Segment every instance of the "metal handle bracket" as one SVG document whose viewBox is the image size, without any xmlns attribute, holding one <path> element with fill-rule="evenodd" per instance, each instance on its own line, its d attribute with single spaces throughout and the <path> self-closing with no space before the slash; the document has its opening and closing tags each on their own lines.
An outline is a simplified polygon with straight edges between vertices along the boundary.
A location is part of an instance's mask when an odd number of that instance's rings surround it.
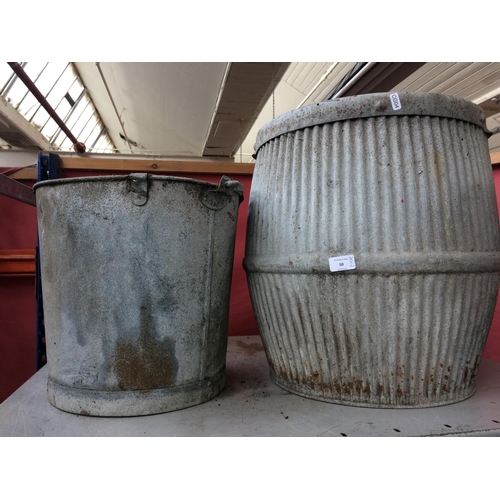
<svg viewBox="0 0 500 500">
<path fill-rule="evenodd" d="M 208 190 L 203 193 L 200 200 L 203 205 L 212 210 L 220 210 L 225 207 L 232 197 L 233 193 L 236 193 L 239 197 L 239 203 L 243 202 L 243 186 L 239 181 L 235 181 L 224 175 L 221 179 L 217 189 Z"/>
<path fill-rule="evenodd" d="M 146 204 L 148 200 L 150 183 L 150 174 L 137 173 L 135 174 L 131 174 L 127 176 L 127 189 L 131 195 L 133 204 L 137 206 L 142 206 Z"/>
</svg>

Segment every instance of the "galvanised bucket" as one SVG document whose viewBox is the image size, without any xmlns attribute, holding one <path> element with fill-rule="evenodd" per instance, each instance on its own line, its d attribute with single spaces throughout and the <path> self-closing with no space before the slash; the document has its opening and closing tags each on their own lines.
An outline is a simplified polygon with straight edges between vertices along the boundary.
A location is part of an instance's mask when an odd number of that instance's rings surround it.
<svg viewBox="0 0 500 500">
<path fill-rule="evenodd" d="M 250 197 L 245 264 L 251 297 L 274 383 L 291 392 L 327 402 L 373 407 L 430 407 L 462 401 L 475 393 L 474 381 L 496 304 L 500 267 L 500 242 L 497 206 L 484 119 L 481 108 L 463 99 L 434 94 L 402 93 L 362 95 L 308 106 L 278 117 L 260 130 L 256 143 L 257 159 Z"/>
<path fill-rule="evenodd" d="M 68 412 L 99 416 L 133 416 L 171 411 L 202 403 L 216 396 L 224 388 L 229 298 L 237 217 L 243 191 L 242 184 L 223 176 L 219 185 L 185 178 L 132 174 L 127 176 L 113 176 L 44 181 L 35 185 L 40 243 L 41 268 L 49 376 L 47 397 L 53 405 Z"/>
</svg>

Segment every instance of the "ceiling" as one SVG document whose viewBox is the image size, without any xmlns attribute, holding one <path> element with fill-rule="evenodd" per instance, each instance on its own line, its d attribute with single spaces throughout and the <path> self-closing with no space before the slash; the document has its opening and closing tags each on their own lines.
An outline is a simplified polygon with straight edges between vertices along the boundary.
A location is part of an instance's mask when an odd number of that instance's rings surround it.
<svg viewBox="0 0 500 500">
<path fill-rule="evenodd" d="M 152 154 L 178 157 L 234 157 L 243 140 L 290 63 L 227 63 L 223 62 L 209 63 L 143 63 L 74 63 L 104 122 L 116 147 L 123 153 Z"/>
<path fill-rule="evenodd" d="M 354 74 L 361 63 L 349 62 L 242 62 L 238 63 L 216 62 L 185 63 L 133 62 L 78 62 L 74 65 L 118 152 L 129 155 L 152 155 L 162 157 L 251 162 L 257 130 L 274 117 L 296 108 L 331 98 L 381 91 L 414 91 L 437 92 L 469 99 L 482 107 L 488 118 L 487 125 L 490 129 L 500 126 L 500 63 L 422 63 L 366 63 Z M 21 134 L 33 148 L 46 150 L 51 147 L 34 127 L 27 127 L 22 118 L 3 102 L 0 108 L 0 137 L 9 143 L 9 134 Z M 500 133 L 490 139 L 490 151 L 500 150 Z"/>
</svg>

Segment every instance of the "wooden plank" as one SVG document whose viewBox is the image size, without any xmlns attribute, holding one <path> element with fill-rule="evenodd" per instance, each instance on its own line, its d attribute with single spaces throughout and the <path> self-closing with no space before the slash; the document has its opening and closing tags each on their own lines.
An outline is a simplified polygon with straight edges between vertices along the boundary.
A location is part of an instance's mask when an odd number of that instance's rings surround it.
<svg viewBox="0 0 500 500">
<path fill-rule="evenodd" d="M 37 180 L 37 167 L 38 166 L 34 165 L 32 166 L 26 167 L 11 174 L 7 174 L 7 176 L 13 179 L 20 180 Z M 1 169 L 0 173 L 2 173 Z"/>
<path fill-rule="evenodd" d="M 61 168 L 66 169 L 100 170 L 130 172 L 139 171 L 155 173 L 160 175 L 163 173 L 196 173 L 219 174 L 253 174 L 256 163 L 243 163 L 207 162 L 152 160 L 104 159 L 106 158 L 68 158 L 60 157 L 60 164 Z M 490 156 L 492 165 L 500 164 L 500 152 L 491 152 Z"/>
<path fill-rule="evenodd" d="M 13 250 L 0 250 L 0 276 L 8 277 L 21 276 L 35 276 L 35 261 L 36 251 L 33 249 L 15 249 Z"/>
<path fill-rule="evenodd" d="M 500 151 L 496 151 L 498 152 L 494 152 L 490 153 L 491 162 L 493 166 L 500 166 Z"/>
<path fill-rule="evenodd" d="M 73 158 L 67 158 L 61 157 L 62 168 L 71 169 L 103 170 L 114 171 L 114 170 L 126 172 L 137 171 L 145 171 L 155 173 L 160 175 L 167 173 L 188 173 L 226 174 L 230 175 L 239 174 L 253 174 L 255 163 L 199 162 L 165 161 L 155 160 L 130 160 Z M 36 166 L 30 166 L 8 175 L 9 178 L 20 180 L 37 180 L 37 170 Z M 500 166 L 500 151 L 490 153 L 491 162 L 493 166 Z M 157 165 L 157 168 L 152 167 L 153 163 Z"/>
<path fill-rule="evenodd" d="M 158 160 L 134 160 L 91 158 L 68 158 L 60 157 L 60 164 L 61 168 L 66 169 L 106 171 L 116 171 L 125 173 L 132 172 L 151 172 L 159 175 L 163 174 L 180 173 L 188 174 L 192 173 L 225 174 L 230 175 L 239 174 L 252 175 L 256 163 L 203 162 L 164 161 Z M 11 178 L 19 180 L 37 180 L 37 166 L 30 166 L 12 173 L 7 176 Z"/>
<path fill-rule="evenodd" d="M 121 159 L 64 157 L 60 156 L 60 168 L 64 169 L 101 170 L 127 173 L 130 172 L 147 172 L 154 173 L 159 175 L 167 173 L 182 173 L 186 174 L 193 173 L 220 174 L 253 174 L 255 163 L 239 163 L 212 161 L 175 161 L 151 159 L 152 160 L 145 160 Z"/>
</svg>

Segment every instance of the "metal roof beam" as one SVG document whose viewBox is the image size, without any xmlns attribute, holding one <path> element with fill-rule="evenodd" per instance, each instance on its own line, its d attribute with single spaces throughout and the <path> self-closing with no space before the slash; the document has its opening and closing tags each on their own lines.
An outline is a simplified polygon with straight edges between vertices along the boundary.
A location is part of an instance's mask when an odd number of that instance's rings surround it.
<svg viewBox="0 0 500 500">
<path fill-rule="evenodd" d="M 218 101 L 218 107 L 210 128 L 203 152 L 203 156 L 232 157 L 241 145 L 264 106 L 284 74 L 290 63 L 278 62 L 254 62 L 250 63 L 231 63 L 225 77 Z"/>
<path fill-rule="evenodd" d="M 388 92 L 398 84 L 426 63 L 422 62 L 378 62 L 371 67 L 344 92 L 342 92 L 342 97 L 351 96 L 362 94 L 384 92 Z M 347 81 L 346 87 L 350 84 Z"/>
<path fill-rule="evenodd" d="M 9 144 L 14 147 L 26 149 L 45 150 L 51 150 L 52 146 L 35 127 L 31 124 L 8 102 L 0 97 L 0 137 Z"/>
</svg>

